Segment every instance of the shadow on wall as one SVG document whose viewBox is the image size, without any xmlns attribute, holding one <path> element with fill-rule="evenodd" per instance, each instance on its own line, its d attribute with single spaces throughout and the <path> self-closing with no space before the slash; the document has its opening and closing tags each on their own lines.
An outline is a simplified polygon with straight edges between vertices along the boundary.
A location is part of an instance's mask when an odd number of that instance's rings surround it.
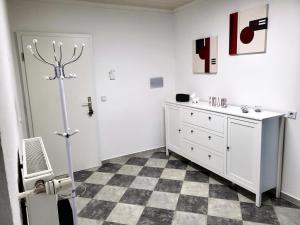
<svg viewBox="0 0 300 225">
<path fill-rule="evenodd" d="M 1 133 L 0 136 L 0 197 L 1 201 L 0 208 L 0 212 L 1 224 L 4 225 L 13 225 L 13 223 L 11 211 L 11 207 L 9 197 L 8 189 L 7 184 L 6 173 L 4 164 L 4 160 L 1 142 Z"/>
</svg>

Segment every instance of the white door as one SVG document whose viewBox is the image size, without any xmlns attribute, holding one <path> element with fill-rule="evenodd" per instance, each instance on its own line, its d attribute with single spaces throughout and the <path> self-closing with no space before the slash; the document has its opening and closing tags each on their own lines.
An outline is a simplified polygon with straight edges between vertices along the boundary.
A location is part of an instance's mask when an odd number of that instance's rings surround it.
<svg viewBox="0 0 300 225">
<path fill-rule="evenodd" d="M 24 60 L 21 64 L 23 69 L 22 77 L 23 82 L 29 133 L 29 136 L 40 136 L 42 137 L 53 168 L 56 175 L 67 173 L 67 164 L 66 151 L 63 138 L 53 134 L 54 131 L 63 132 L 63 126 L 58 85 L 58 80 L 49 81 L 45 79 L 45 76 L 49 76 L 54 74 L 53 68 L 36 60 L 28 50 L 27 45 L 32 44 L 32 39 L 37 39 L 40 53 L 44 58 L 53 62 L 52 40 L 63 43 L 63 59 L 68 60 L 72 57 L 74 43 L 81 47 L 81 43 L 85 43 L 85 48 L 81 58 L 76 62 L 66 68 L 66 74 L 73 73 L 77 75 L 77 79 L 65 79 L 65 89 L 70 127 L 71 131 L 79 128 L 79 133 L 71 137 L 71 141 L 73 153 L 74 170 L 76 171 L 93 167 L 99 165 L 99 155 L 98 142 L 96 100 L 91 54 L 92 46 L 91 36 L 87 35 L 40 34 L 24 33 L 18 34 L 20 54 L 24 53 Z M 82 106 L 88 102 L 87 97 L 91 97 L 94 114 L 91 116 L 88 115 L 88 107 Z"/>
<path fill-rule="evenodd" d="M 167 148 L 169 148 L 171 150 L 180 153 L 177 151 L 180 151 L 180 135 L 181 131 L 180 124 L 180 108 L 173 106 L 167 105 L 166 108 L 166 136 Z"/>
<path fill-rule="evenodd" d="M 257 152 L 260 149 L 258 145 L 259 142 L 258 137 L 258 133 L 257 124 L 249 122 L 232 119 L 228 119 L 228 146 L 229 148 L 227 152 L 227 175 L 234 181 L 238 184 L 243 185 L 251 189 L 255 188 L 254 187 L 256 168 L 255 169 Z"/>
</svg>

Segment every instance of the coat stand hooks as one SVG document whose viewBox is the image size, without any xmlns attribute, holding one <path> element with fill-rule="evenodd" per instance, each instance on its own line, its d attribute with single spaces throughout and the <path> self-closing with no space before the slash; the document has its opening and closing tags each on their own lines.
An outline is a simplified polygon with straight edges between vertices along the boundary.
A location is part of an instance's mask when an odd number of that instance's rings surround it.
<svg viewBox="0 0 300 225">
<path fill-rule="evenodd" d="M 54 63 L 47 61 L 40 53 L 38 49 L 38 43 L 37 39 L 33 39 L 33 47 L 30 45 L 26 46 L 36 60 L 53 67 L 54 71 L 54 75 L 50 76 L 46 76 L 45 79 L 50 80 L 58 80 L 59 86 L 60 100 L 62 113 L 64 132 L 60 133 L 56 131 L 53 133 L 64 138 L 65 140 L 66 149 L 68 165 L 68 173 L 72 181 L 71 203 L 72 207 L 73 219 L 74 225 L 78 225 L 77 218 L 77 210 L 75 198 L 76 198 L 76 189 L 75 185 L 73 169 L 72 150 L 70 139 L 70 137 L 74 135 L 80 131 L 76 129 L 74 132 L 70 132 L 66 102 L 65 92 L 64 85 L 64 79 L 68 79 L 77 78 L 76 74 L 72 74 L 66 75 L 65 72 L 65 67 L 77 61 L 82 55 L 85 45 L 83 42 L 81 48 L 78 54 L 78 47 L 75 43 L 73 50 L 73 53 L 71 57 L 67 62 L 63 62 L 63 43 L 59 41 L 58 46 L 54 40 L 52 43 L 52 47 L 54 59 Z"/>
</svg>

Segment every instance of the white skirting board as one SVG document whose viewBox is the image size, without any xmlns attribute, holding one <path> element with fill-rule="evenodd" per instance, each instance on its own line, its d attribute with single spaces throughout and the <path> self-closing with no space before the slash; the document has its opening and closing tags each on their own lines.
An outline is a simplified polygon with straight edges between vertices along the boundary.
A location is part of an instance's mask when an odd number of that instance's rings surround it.
<svg viewBox="0 0 300 225">
<path fill-rule="evenodd" d="M 163 146 L 155 148 L 154 148 L 143 150 L 128 154 L 117 156 L 115 157 L 102 160 L 101 164 L 102 163 L 103 164 L 109 161 L 110 160 L 117 158 L 128 156 L 133 156 L 133 155 L 149 151 L 151 151 L 159 149 L 165 149 L 166 147 L 167 146 Z"/>
<path fill-rule="evenodd" d="M 296 197 L 286 193 L 285 192 L 281 192 L 281 197 L 286 200 L 300 207 L 300 199 L 296 198 Z"/>
</svg>

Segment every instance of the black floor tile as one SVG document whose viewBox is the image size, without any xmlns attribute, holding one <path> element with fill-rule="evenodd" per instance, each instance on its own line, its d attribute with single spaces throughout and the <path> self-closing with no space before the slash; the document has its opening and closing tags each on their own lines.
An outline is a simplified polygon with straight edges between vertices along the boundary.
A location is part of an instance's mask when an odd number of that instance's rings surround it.
<svg viewBox="0 0 300 225">
<path fill-rule="evenodd" d="M 208 216 L 207 219 L 207 225 L 243 225 L 243 222 L 241 220 L 237 220 L 225 218 L 210 216 Z"/>
<path fill-rule="evenodd" d="M 79 214 L 80 217 L 82 217 L 90 219 L 101 220 L 105 220 L 109 215 L 117 203 L 106 201 L 94 200 L 94 199 L 90 201 L 85 208 L 83 208 Z"/>
<path fill-rule="evenodd" d="M 154 152 L 151 157 L 152 158 L 167 159 L 170 157 L 168 156 L 167 156 L 165 152 Z"/>
<path fill-rule="evenodd" d="M 124 194 L 120 201 L 120 202 L 129 204 L 142 205 L 146 205 L 152 193 L 152 191 L 147 190 L 143 190 L 139 189 L 129 188 Z"/>
<path fill-rule="evenodd" d="M 179 169 L 185 170 L 187 167 L 187 163 L 185 162 L 183 162 L 179 160 L 169 160 L 166 166 L 166 168 L 170 168 Z"/>
<path fill-rule="evenodd" d="M 173 180 L 163 179 L 159 179 L 159 180 L 155 188 L 156 191 L 168 192 L 173 193 L 180 193 L 182 187 L 183 181 Z"/>
<path fill-rule="evenodd" d="M 181 211 L 196 213 L 203 214 L 207 215 L 208 205 L 208 198 L 200 197 L 185 195 L 180 195 L 177 205 L 177 206 L 176 210 Z"/>
<path fill-rule="evenodd" d="M 84 170 L 80 171 L 78 171 L 74 173 L 74 180 L 77 182 L 83 182 L 93 174 L 93 172 Z"/>
<path fill-rule="evenodd" d="M 244 221 L 250 221 L 258 223 L 264 223 L 268 224 L 279 225 L 278 219 L 274 210 L 272 206 L 265 206 L 257 207 L 254 205 L 256 204 L 240 202 L 241 207 L 242 217 Z"/>
<path fill-rule="evenodd" d="M 225 185 L 214 184 L 210 184 L 209 187 L 209 197 L 222 199 L 233 200 L 238 201 L 238 195 L 236 191 L 231 189 L 232 188 Z"/>
<path fill-rule="evenodd" d="M 163 168 L 145 167 L 147 166 L 143 167 L 141 171 L 139 172 L 138 176 L 142 176 L 149 177 L 159 178 L 161 175 L 163 171 Z"/>
<path fill-rule="evenodd" d="M 76 188 L 76 195 L 80 197 L 89 198 L 94 198 L 95 195 L 102 189 L 103 185 L 97 184 L 86 183 L 82 183 L 81 185 Z"/>
<path fill-rule="evenodd" d="M 148 160 L 147 158 L 133 157 L 131 158 L 125 163 L 131 165 L 144 166 Z"/>
<path fill-rule="evenodd" d="M 150 207 L 146 207 L 143 212 L 137 224 L 138 225 L 170 225 L 172 224 L 172 220 L 174 215 L 174 211 L 163 209 L 154 208 Z"/>
<path fill-rule="evenodd" d="M 107 184 L 109 185 L 116 186 L 125 187 L 129 187 L 135 178 L 135 176 L 125 175 L 119 174 L 114 175 L 110 180 L 109 180 Z"/>
<path fill-rule="evenodd" d="M 208 183 L 209 179 L 208 175 L 203 173 L 199 171 L 186 171 L 185 181 L 199 182 Z"/>
<path fill-rule="evenodd" d="M 115 173 L 123 166 L 119 164 L 110 163 L 106 163 L 102 165 L 98 170 L 100 172 Z"/>
</svg>

